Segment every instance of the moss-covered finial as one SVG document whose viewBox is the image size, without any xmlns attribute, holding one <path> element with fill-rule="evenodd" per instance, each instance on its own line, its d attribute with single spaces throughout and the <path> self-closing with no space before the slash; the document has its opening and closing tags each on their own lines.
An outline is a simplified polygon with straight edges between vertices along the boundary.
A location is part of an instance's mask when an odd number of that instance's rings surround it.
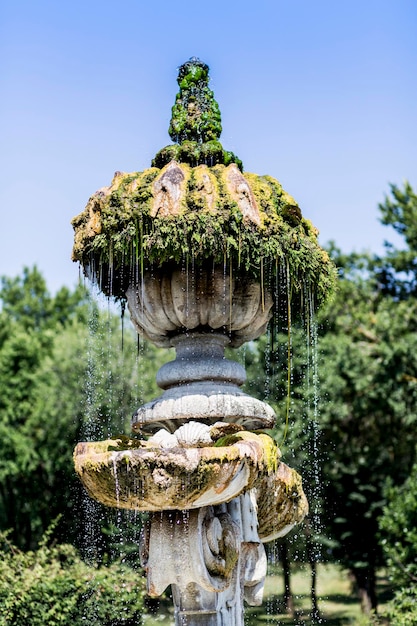
<svg viewBox="0 0 417 626">
<path fill-rule="evenodd" d="M 177 80 L 180 89 L 173 107 L 169 131 L 169 135 L 173 141 L 180 144 L 187 140 L 202 143 L 219 139 L 222 130 L 221 123 L 221 116 L 218 104 L 208 86 L 209 78 L 209 67 L 194 56 L 188 61 L 180 66 Z"/>
<path fill-rule="evenodd" d="M 179 87 L 172 113 L 169 129 L 169 135 L 175 143 L 160 150 L 152 161 L 152 165 L 161 168 L 173 160 L 193 166 L 204 164 L 211 166 L 218 164 L 228 165 L 235 162 L 242 171 L 242 162 L 233 153 L 224 150 L 219 140 L 222 130 L 220 109 L 209 86 L 209 66 L 193 56 L 191 59 L 180 66 L 177 80 Z"/>
</svg>

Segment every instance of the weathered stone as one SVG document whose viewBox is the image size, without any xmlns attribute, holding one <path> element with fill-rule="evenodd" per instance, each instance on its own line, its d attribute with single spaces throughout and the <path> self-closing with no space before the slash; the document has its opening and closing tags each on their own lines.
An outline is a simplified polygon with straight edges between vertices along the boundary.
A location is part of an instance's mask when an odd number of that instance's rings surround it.
<svg viewBox="0 0 417 626">
<path fill-rule="evenodd" d="M 176 162 L 172 161 L 158 178 L 153 183 L 154 198 L 150 213 L 151 217 L 160 217 L 175 216 L 181 213 L 181 199 L 185 194 L 185 176 L 182 170 Z"/>
<path fill-rule="evenodd" d="M 186 264 L 192 269 L 225 265 L 235 273 L 249 276 L 262 285 L 265 267 L 274 280 L 283 280 L 283 271 L 288 273 L 286 280 L 290 281 L 293 294 L 300 293 L 306 283 L 312 288 L 319 301 L 324 300 L 332 290 L 336 276 L 335 268 L 327 253 L 318 245 L 318 232 L 308 220 L 304 219 L 295 200 L 283 190 L 279 182 L 271 177 L 240 172 L 236 164 L 211 166 L 204 164 L 194 167 L 171 159 L 162 169 L 150 168 L 142 172 L 117 173 L 109 186 L 92 195 L 84 211 L 72 220 L 75 232 L 72 258 L 82 264 L 85 274 L 100 286 L 106 294 L 124 298 L 128 287 L 137 288 L 137 279 L 147 269 L 159 269 L 165 264 Z"/>
<path fill-rule="evenodd" d="M 247 181 L 234 163 L 227 168 L 226 172 L 227 188 L 236 202 L 244 218 L 245 219 L 254 223 L 259 227 L 261 224 L 261 219 L 259 209 L 254 195 Z"/>
<path fill-rule="evenodd" d="M 265 543 L 286 535 L 292 528 L 303 520 L 308 513 L 308 502 L 302 488 L 302 481 L 300 475 L 293 469 L 281 462 L 275 472 L 264 475 L 257 487 L 257 493 L 259 528 L 259 535 L 261 539 Z"/>
<path fill-rule="evenodd" d="M 77 445 L 74 454 L 75 468 L 89 494 L 103 504 L 114 507 L 146 511 L 157 511 L 177 509 L 189 509 L 226 502 L 238 495 L 244 490 L 252 487 L 258 477 L 258 470 L 267 465 L 264 457 L 262 440 L 254 434 L 249 440 L 241 439 L 226 447 L 177 448 L 166 448 L 158 446 L 154 441 L 151 448 L 143 440 L 143 447 L 119 450 L 120 441 L 112 440 L 105 442 L 84 442 Z"/>
<path fill-rule="evenodd" d="M 160 347 L 174 346 L 172 338 L 181 333 L 204 330 L 228 335 L 231 347 L 237 347 L 260 336 L 265 330 L 271 315 L 272 299 L 268 292 L 263 292 L 261 284 L 253 280 L 238 275 L 235 277 L 225 273 L 223 268 L 200 269 L 194 273 L 182 270 L 174 265 L 160 271 L 145 272 L 137 280 L 137 284 L 128 288 L 126 292 L 128 306 L 133 324 L 139 333 Z"/>
<path fill-rule="evenodd" d="M 175 431 L 178 427 L 192 419 L 205 423 L 210 424 L 220 421 L 235 423 L 251 430 L 256 430 L 273 427 L 275 420 L 275 414 L 272 408 L 267 404 L 242 392 L 239 388 L 231 385 L 207 383 L 202 382 L 176 387 L 168 390 L 158 398 L 138 408 L 132 418 L 132 427 L 134 431 L 154 432 L 160 428 L 165 428 L 171 432 Z"/>
</svg>

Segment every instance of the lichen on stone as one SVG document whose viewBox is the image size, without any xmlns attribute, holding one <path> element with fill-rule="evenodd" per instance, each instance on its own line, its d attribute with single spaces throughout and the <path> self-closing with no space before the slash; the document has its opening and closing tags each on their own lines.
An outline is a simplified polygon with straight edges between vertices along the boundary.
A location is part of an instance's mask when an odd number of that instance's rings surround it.
<svg viewBox="0 0 417 626">
<path fill-rule="evenodd" d="M 164 449 L 157 445 L 147 446 L 147 442 L 143 441 L 143 448 L 125 438 L 97 442 L 79 443 L 74 452 L 75 468 L 89 494 L 103 504 L 114 507 L 146 511 L 199 508 L 201 497 L 214 498 L 216 503 L 224 502 L 241 493 L 255 489 L 258 506 L 259 534 L 263 541 L 279 536 L 304 518 L 309 510 L 299 474 L 280 461 L 280 452 L 272 438 L 266 434 L 241 431 L 224 436 L 216 441 L 214 446 L 192 449 L 179 447 Z M 229 485 L 236 487 L 236 478 L 239 474 L 242 478 L 235 494 L 227 491 Z"/>
<path fill-rule="evenodd" d="M 165 263 L 183 264 L 185 258 L 199 267 L 209 261 L 219 265 L 230 264 L 236 274 L 240 272 L 259 279 L 263 270 L 274 272 L 276 267 L 287 267 L 294 290 L 300 290 L 304 281 L 311 285 L 319 301 L 324 299 L 335 283 L 335 269 L 327 254 L 318 244 L 316 230 L 308 220 L 304 219 L 298 206 L 274 178 L 247 173 L 241 174 L 234 165 L 209 167 L 203 164 L 192 169 L 188 164 L 172 162 L 161 170 L 154 168 L 130 174 L 116 174 L 109 188 L 102 189 L 91 197 L 84 211 L 72 221 L 75 231 L 73 260 L 79 261 L 89 274 L 93 273 L 104 291 L 108 290 L 111 295 L 122 297 L 129 283 L 146 267 L 153 265 L 160 267 Z"/>
</svg>

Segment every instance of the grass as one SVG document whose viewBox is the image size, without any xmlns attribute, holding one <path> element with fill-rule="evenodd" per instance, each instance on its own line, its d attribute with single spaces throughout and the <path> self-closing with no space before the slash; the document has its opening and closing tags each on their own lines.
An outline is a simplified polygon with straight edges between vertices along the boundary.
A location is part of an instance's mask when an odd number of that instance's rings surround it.
<svg viewBox="0 0 417 626">
<path fill-rule="evenodd" d="M 327 626 L 360 626 L 365 624 L 357 596 L 352 590 L 348 573 L 336 565 L 331 564 L 325 565 L 318 565 L 317 592 L 319 602 L 320 618 L 314 621 L 310 619 L 311 604 L 310 599 L 310 574 L 308 566 L 302 566 L 292 573 L 291 584 L 294 597 L 295 617 L 286 614 L 283 602 L 283 581 L 279 571 L 279 567 L 271 567 L 271 572 L 265 580 L 264 601 L 261 607 L 245 607 L 245 626 L 271 626 L 275 625 L 290 626 L 310 626 L 323 623 Z M 164 597 L 159 603 L 158 612 L 153 615 L 149 614 L 144 617 L 144 626 L 174 626 L 173 610 L 170 599 Z M 378 596 L 380 603 L 379 608 L 382 609 L 390 597 L 389 588 L 382 572 L 378 579 Z"/>
</svg>

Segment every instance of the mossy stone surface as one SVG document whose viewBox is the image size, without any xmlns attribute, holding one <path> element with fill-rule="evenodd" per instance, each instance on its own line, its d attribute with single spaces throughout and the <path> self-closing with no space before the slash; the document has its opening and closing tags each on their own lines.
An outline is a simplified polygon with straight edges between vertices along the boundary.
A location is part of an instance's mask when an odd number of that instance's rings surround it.
<svg viewBox="0 0 417 626">
<path fill-rule="evenodd" d="M 122 298 L 131 281 L 152 265 L 160 267 L 167 263 L 193 263 L 198 266 L 228 263 L 235 273 L 242 272 L 261 280 L 261 274 L 269 268 L 273 273 L 280 267 L 286 267 L 294 290 L 300 290 L 305 282 L 312 288 L 320 302 L 335 284 L 335 269 L 327 254 L 318 244 L 317 231 L 309 220 L 302 217 L 300 209 L 294 199 L 285 192 L 279 182 L 271 177 L 239 172 L 235 165 L 198 166 L 194 168 L 182 163 L 172 162 L 163 169 L 155 168 L 127 174 L 117 172 L 110 186 L 99 191 L 91 197 L 84 211 L 73 220 L 75 238 L 72 260 L 79 261 L 88 272 L 94 272 L 103 290 Z M 231 178 L 239 179 L 231 184 Z"/>
<path fill-rule="evenodd" d="M 164 448 L 143 440 L 121 438 L 99 442 L 78 443 L 74 453 L 75 468 L 89 494 L 103 504 L 114 507 L 141 510 L 194 509 L 205 494 L 219 502 L 230 500 L 244 490 L 252 488 L 263 475 L 271 473 L 279 463 L 280 453 L 273 440 L 266 435 L 261 436 L 243 431 L 213 446 L 197 448 L 187 448 L 179 446 Z M 230 494 L 228 485 L 235 485 L 239 492 Z"/>
<path fill-rule="evenodd" d="M 161 168 L 173 160 L 195 166 L 202 164 L 210 165 L 235 163 L 242 171 L 243 165 L 240 159 L 231 152 L 224 150 L 219 140 L 222 130 L 220 109 L 212 91 L 209 87 L 209 67 L 197 58 L 193 57 L 179 68 L 178 79 L 179 90 L 172 111 L 172 115 L 169 128 L 169 135 L 175 143 L 160 150 L 152 161 L 152 165 Z"/>
<path fill-rule="evenodd" d="M 227 486 L 236 482 L 236 478 L 245 465 L 244 478 L 238 489 L 239 494 L 255 488 L 258 507 L 259 535 L 262 541 L 269 541 L 284 534 L 303 519 L 309 510 L 299 474 L 280 461 L 281 454 L 274 441 L 266 434 L 257 434 L 247 431 L 240 431 L 221 437 L 211 446 L 190 449 L 178 446 L 170 448 L 161 448 L 145 440 L 121 438 L 99 442 L 79 443 L 74 454 L 75 468 L 89 494 L 103 504 L 113 507 L 144 511 L 177 510 L 200 508 L 198 502 L 205 492 L 216 499 L 216 503 L 229 501 L 232 497 Z"/>
<path fill-rule="evenodd" d="M 73 220 L 75 238 L 72 259 L 81 263 L 86 274 L 93 278 L 107 295 L 123 298 L 129 285 L 136 284 L 145 269 L 169 265 L 200 267 L 224 266 L 228 272 L 249 275 L 263 283 L 267 274 L 274 285 L 276 277 L 284 273 L 292 294 L 308 288 L 318 304 L 325 299 L 335 285 L 336 271 L 326 252 L 318 245 L 317 230 L 303 217 L 299 206 L 274 178 L 244 172 L 239 158 L 223 149 L 219 139 L 221 131 L 220 110 L 208 85 L 208 66 L 194 58 L 180 67 L 178 81 L 180 89 L 173 108 L 169 132 L 175 143 L 162 149 L 155 157 L 152 167 L 141 172 L 116 173 L 110 186 L 101 189 L 91 197 L 84 211 Z"/>
</svg>

